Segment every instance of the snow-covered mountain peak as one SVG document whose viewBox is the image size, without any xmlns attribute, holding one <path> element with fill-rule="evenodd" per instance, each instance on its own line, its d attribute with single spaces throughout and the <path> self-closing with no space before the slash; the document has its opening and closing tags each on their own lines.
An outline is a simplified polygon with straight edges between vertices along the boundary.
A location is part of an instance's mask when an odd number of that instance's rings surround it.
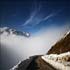
<svg viewBox="0 0 70 70">
<path fill-rule="evenodd" d="M 70 34 L 70 30 L 66 33 L 65 33 L 64 37 L 65 37 Z"/>
<path fill-rule="evenodd" d="M 70 30 L 69 30 L 66 35 L 70 34 Z"/>
<path fill-rule="evenodd" d="M 3 35 L 1 34 L 6 35 L 15 35 L 28 37 L 31 35 L 27 32 L 24 32 L 18 31 L 14 29 L 12 29 L 8 27 L 4 27 L 0 28 L 0 35 Z"/>
</svg>

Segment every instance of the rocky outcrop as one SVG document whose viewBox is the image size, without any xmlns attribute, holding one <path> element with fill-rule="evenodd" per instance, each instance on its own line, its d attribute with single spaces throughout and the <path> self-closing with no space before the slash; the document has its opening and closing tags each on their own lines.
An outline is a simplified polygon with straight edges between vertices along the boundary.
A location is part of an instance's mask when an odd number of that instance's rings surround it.
<svg viewBox="0 0 70 70">
<path fill-rule="evenodd" d="M 65 37 L 64 37 L 54 45 L 52 47 L 48 52 L 47 54 L 57 54 L 64 53 L 70 51 L 70 32 L 68 32 Z"/>
</svg>

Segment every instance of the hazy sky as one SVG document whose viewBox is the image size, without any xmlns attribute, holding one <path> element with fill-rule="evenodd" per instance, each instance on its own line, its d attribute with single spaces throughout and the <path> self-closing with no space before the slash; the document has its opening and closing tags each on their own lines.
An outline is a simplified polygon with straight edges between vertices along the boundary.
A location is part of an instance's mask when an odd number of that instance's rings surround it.
<svg viewBox="0 0 70 70">
<path fill-rule="evenodd" d="M 50 27 L 50 26 L 54 27 L 53 26 L 57 27 L 55 26 L 65 26 L 63 25 L 68 24 L 69 26 L 70 22 L 70 4 L 69 0 L 38 0 L 40 1 L 36 0 L 22 0 L 24 1 L 19 0 L 15 1 L 17 0 L 10 0 L 12 1 L 7 0 L 7 1 L 2 0 L 1 2 L 0 0 L 0 22 L 1 26 L 8 26 L 12 28 L 15 28 L 22 31 L 25 31 L 33 33 L 38 31 L 43 28 L 47 28 L 46 29 Z"/>
</svg>

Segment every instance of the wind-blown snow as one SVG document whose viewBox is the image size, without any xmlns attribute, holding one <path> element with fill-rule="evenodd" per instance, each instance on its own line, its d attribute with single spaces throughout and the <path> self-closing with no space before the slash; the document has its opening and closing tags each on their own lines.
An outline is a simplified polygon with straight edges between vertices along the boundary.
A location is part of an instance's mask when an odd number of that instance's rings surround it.
<svg viewBox="0 0 70 70">
<path fill-rule="evenodd" d="M 68 61 L 70 58 L 70 52 L 65 52 L 67 53 L 58 54 L 60 55 L 55 54 L 45 55 L 41 57 L 44 61 L 49 63 L 50 64 L 55 68 L 58 70 L 70 70 L 70 61 Z"/>
</svg>

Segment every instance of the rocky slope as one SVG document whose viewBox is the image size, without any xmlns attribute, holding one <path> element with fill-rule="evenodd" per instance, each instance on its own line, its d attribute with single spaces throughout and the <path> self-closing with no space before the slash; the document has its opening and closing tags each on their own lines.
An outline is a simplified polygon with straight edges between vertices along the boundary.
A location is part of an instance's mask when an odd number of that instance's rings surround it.
<svg viewBox="0 0 70 70">
<path fill-rule="evenodd" d="M 58 54 L 70 51 L 70 32 L 68 32 L 63 38 L 54 45 L 52 47 L 48 52 L 47 54 Z"/>
<path fill-rule="evenodd" d="M 51 67 L 52 66 L 58 70 L 70 70 L 70 52 L 65 52 L 67 53 L 57 54 L 53 54 L 41 56 L 41 57 L 44 61 L 49 63 L 50 65 L 51 63 Z"/>
</svg>

